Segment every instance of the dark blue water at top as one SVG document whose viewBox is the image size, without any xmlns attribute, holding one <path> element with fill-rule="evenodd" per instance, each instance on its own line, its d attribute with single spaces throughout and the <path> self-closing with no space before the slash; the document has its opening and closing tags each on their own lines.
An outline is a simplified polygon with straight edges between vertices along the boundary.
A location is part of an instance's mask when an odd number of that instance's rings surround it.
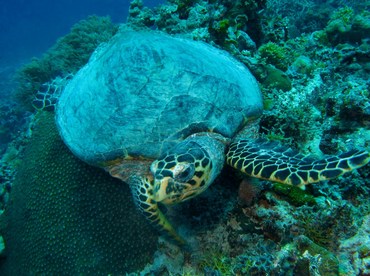
<svg viewBox="0 0 370 276">
<path fill-rule="evenodd" d="M 29 61 L 32 56 L 39 56 L 55 43 L 58 38 L 68 33 L 72 25 L 89 15 L 110 16 L 115 23 L 125 22 L 127 18 L 130 0 L 60 0 L 56 1 L 44 0 L 1 0 L 0 13 L 0 95 L 9 94 L 10 77 L 17 66 Z M 164 0 L 148 0 L 144 2 L 146 6 L 152 7 L 165 2 Z"/>
</svg>

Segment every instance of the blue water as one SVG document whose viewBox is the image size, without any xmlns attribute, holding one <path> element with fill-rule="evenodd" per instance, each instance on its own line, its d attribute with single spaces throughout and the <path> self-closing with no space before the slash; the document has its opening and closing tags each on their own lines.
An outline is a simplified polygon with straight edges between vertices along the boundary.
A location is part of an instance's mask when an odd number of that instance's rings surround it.
<svg viewBox="0 0 370 276">
<path fill-rule="evenodd" d="M 68 33 L 72 25 L 90 15 L 94 14 L 102 16 L 110 16 L 114 23 L 126 22 L 130 0 L 91 0 L 87 1 L 67 0 L 56 1 L 42 0 L 33 1 L 19 0 L 1 0 L 0 17 L 0 92 L 2 96 L 11 94 L 12 86 L 11 77 L 16 68 L 20 65 L 27 62 L 34 56 L 39 56 L 52 46 L 58 38 Z M 145 5 L 152 7 L 164 2 L 164 0 L 158 0 L 150 1 L 144 1 Z"/>
</svg>

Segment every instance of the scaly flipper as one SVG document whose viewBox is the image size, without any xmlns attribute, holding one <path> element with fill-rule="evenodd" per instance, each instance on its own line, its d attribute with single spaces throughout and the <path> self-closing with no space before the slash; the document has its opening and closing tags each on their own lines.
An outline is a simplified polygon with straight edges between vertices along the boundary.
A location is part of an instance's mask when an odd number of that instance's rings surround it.
<svg viewBox="0 0 370 276">
<path fill-rule="evenodd" d="M 147 218 L 150 223 L 156 227 L 159 231 L 163 232 L 168 235 L 180 245 L 185 245 L 186 243 L 176 232 L 175 230 L 161 211 L 159 207 L 157 202 L 153 198 L 153 177 L 147 177 L 143 178 L 136 176 L 134 176 L 129 178 L 129 184 L 136 204 L 141 213 Z"/>
<path fill-rule="evenodd" d="M 347 172 L 365 165 L 370 161 L 370 155 L 367 151 L 361 150 L 353 150 L 337 156 L 333 156 L 320 160 L 315 160 L 293 151 L 273 142 L 262 142 L 250 140 L 240 140 L 231 144 L 227 156 L 227 163 L 233 167 L 251 176 L 272 181 L 296 186 L 300 186 L 325 180 L 333 179 Z"/>
</svg>

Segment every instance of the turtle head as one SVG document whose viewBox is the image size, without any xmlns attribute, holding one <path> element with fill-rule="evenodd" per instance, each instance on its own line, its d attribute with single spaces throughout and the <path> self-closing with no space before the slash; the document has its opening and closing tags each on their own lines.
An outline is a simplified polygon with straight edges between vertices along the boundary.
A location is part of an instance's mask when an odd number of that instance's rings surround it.
<svg viewBox="0 0 370 276">
<path fill-rule="evenodd" d="M 209 186 L 212 173 L 212 163 L 208 156 L 207 156 L 202 152 L 198 152 L 197 157 L 199 158 L 199 154 L 202 153 L 203 155 L 201 159 L 197 159 L 192 155 L 188 153 L 180 154 L 182 153 L 176 153 L 168 154 L 153 162 L 151 166 L 151 171 L 154 176 L 154 200 L 167 205 L 171 205 L 190 199 L 204 191 Z"/>
<path fill-rule="evenodd" d="M 151 171 L 154 177 L 154 182 L 153 195 L 155 201 L 168 205 L 176 204 L 194 197 L 206 190 L 220 172 L 224 162 L 224 147 L 216 144 L 220 142 L 215 142 L 213 138 L 202 136 L 197 136 L 186 139 L 173 148 L 157 160 L 152 163 L 151 167 Z"/>
</svg>

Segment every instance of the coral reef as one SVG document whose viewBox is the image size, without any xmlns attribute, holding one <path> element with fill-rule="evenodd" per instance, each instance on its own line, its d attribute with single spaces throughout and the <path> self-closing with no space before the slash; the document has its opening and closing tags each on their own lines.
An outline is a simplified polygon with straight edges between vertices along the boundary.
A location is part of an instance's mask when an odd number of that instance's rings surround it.
<svg viewBox="0 0 370 276">
<path fill-rule="evenodd" d="M 1 154 L 0 165 L 0 213 L 4 210 L 9 198 L 9 194 L 11 191 L 11 187 L 20 162 L 19 157 L 30 135 L 29 126 L 33 118 L 33 114 L 20 112 L 19 111 L 15 102 L 8 102 L 0 105 L 1 125 L 3 130 L 2 134 L 5 135 L 0 137 L 0 150 Z"/>
<path fill-rule="evenodd" d="M 179 33 L 197 40 L 202 40 L 222 45 L 226 48 L 232 48 L 238 38 L 247 36 L 252 38 L 254 42 L 259 42 L 262 36 L 260 25 L 261 16 L 260 11 L 267 5 L 265 0 L 256 1 L 252 0 L 248 1 L 214 1 L 194 0 L 188 0 L 182 1 L 174 0 L 168 1 L 167 5 L 162 5 L 155 9 L 151 10 L 145 7 L 141 0 L 136 0 L 131 2 L 130 15 L 127 23 L 141 27 L 145 26 L 150 28 L 154 27 L 168 33 Z M 248 36 L 245 31 L 252 26 L 249 30 Z"/>
<path fill-rule="evenodd" d="M 288 69 L 285 73 L 291 82 L 292 89 L 281 93 L 282 87 L 277 86 L 273 87 L 266 80 L 264 70 L 259 70 L 260 80 L 265 87 L 264 92 L 265 99 L 270 105 L 266 111 L 261 123 L 263 133 L 267 135 L 278 134 L 286 140 L 292 139 L 296 147 L 318 155 L 343 151 L 354 146 L 350 143 L 346 145 L 343 140 L 356 142 L 358 146 L 367 147 L 369 139 L 368 129 L 367 128 L 369 120 L 368 84 L 365 76 L 368 69 L 369 60 L 366 56 L 369 48 L 366 39 L 361 43 L 360 47 L 350 44 L 341 44 L 333 48 L 328 48 L 329 41 L 325 31 L 318 31 L 311 34 L 307 34 L 297 38 L 288 40 L 285 44 L 286 49 L 291 52 L 294 61 L 290 63 Z"/>
<path fill-rule="evenodd" d="M 370 215 L 368 215 L 363 218 L 363 222 L 357 233 L 352 237 L 341 241 L 339 253 L 339 257 L 341 261 L 341 264 L 339 268 L 342 275 L 370 275 Z M 353 260 L 351 265 L 351 260 Z"/>
<path fill-rule="evenodd" d="M 354 18 L 366 18 L 367 13 L 362 11 L 361 3 L 346 1 L 347 8 L 342 10 L 352 11 L 353 15 L 348 22 L 350 26 L 338 38 L 330 33 L 331 24 L 341 13 L 340 4 L 328 1 L 319 2 L 309 0 L 297 3 L 270 0 L 263 4 L 264 10 L 259 10 L 258 22 L 252 23 L 238 14 L 230 16 L 238 4 L 211 2 L 206 5 L 201 1 L 172 1 L 151 12 L 151 24 L 158 24 L 159 29 L 172 33 L 180 33 L 191 38 L 203 40 L 227 50 L 247 65 L 261 83 L 264 95 L 265 113 L 261 121 L 260 135 L 295 147 L 306 153 L 320 156 L 359 147 L 368 148 L 370 143 L 368 90 L 369 48 L 367 37 L 352 26 L 362 25 L 361 30 L 366 30 L 366 24 L 355 23 Z M 175 209 L 178 225 L 193 223 L 192 229 L 196 237 L 195 252 L 190 259 L 181 254 L 164 257 L 169 246 L 164 244 L 157 257 L 162 263 L 162 271 L 154 264 L 153 269 L 161 276 L 172 269 L 164 264 L 174 262 L 188 268 L 192 275 L 308 275 L 346 275 L 366 271 L 367 247 L 358 248 L 357 254 L 346 245 L 366 242 L 358 233 L 369 213 L 365 203 L 370 195 L 369 186 L 370 167 L 366 167 L 332 182 L 308 186 L 305 191 L 277 184 L 257 183 L 228 171 L 227 176 L 223 174 L 204 196 L 192 200 L 191 209 L 187 203 Z M 213 204 L 219 205 L 228 204 L 228 208 L 224 210 L 217 208 L 219 220 L 209 224 L 209 217 Z M 225 180 L 232 181 L 230 197 L 214 197 L 218 190 L 225 189 Z M 261 36 L 250 33 L 251 26 L 255 27 Z M 131 23 L 140 21 L 138 16 L 131 18 Z M 339 7 L 338 15 L 331 15 L 333 10 Z M 239 205 L 232 199 L 237 192 Z M 140 14 L 149 14 L 143 6 Z M 241 181 L 239 189 L 234 184 Z M 175 270 L 179 275 L 185 271 Z M 199 225 L 194 224 L 194 217 Z"/>
<path fill-rule="evenodd" d="M 355 14 L 355 12 L 352 8 L 348 7 L 349 6 L 340 8 L 333 13 L 325 29 L 325 31 L 327 34 L 330 42 L 335 45 L 348 42 L 353 43 L 361 43 L 362 39 L 367 38 L 370 30 L 370 11 L 364 11 L 359 14 Z"/>
<path fill-rule="evenodd" d="M 1 273 L 22 273 L 19 263 L 35 274 L 85 274 L 92 271 L 104 274 L 117 274 L 142 268 L 149 261 L 146 268 L 136 275 L 369 275 L 370 170 L 369 166 L 330 182 L 324 182 L 308 186 L 304 192 L 291 187 L 245 179 L 228 168 L 203 195 L 167 211 L 166 216 L 176 223 L 182 236 L 187 237 L 191 252 L 183 250 L 161 238 L 155 253 L 153 232 L 136 213 L 127 187 L 72 157 L 54 132 L 41 135 L 38 129 L 43 125 L 52 130 L 51 114 L 44 114 L 34 129 L 34 134 L 17 177 L 7 211 L 2 216 L 2 233 L 5 239 L 7 259 L 2 259 Z M 333 154 L 356 147 L 370 148 L 370 113 L 368 76 L 370 71 L 369 16 L 365 1 L 319 1 L 309 0 L 294 2 L 286 0 L 236 1 L 171 0 L 157 8 L 149 9 L 139 0 L 133 0 L 131 4 L 128 24 L 137 28 L 148 27 L 206 42 L 226 50 L 244 63 L 258 79 L 264 94 L 265 111 L 260 124 L 260 136 L 279 141 L 314 155 Z M 65 77 L 66 73 L 75 72 L 87 59 L 88 55 L 78 62 L 68 59 L 66 54 L 73 46 L 59 55 L 49 54 L 25 66 L 19 92 L 29 106 L 43 83 L 52 84 L 56 76 Z M 1 198 L 7 198 L 13 179 L 3 166 L 3 178 L 8 184 L 0 191 Z M 115 31 L 116 27 L 105 20 L 103 35 L 107 40 Z M 13 150 L 8 148 L 7 158 L 19 165 Z M 84 45 L 92 51 L 98 43 Z M 44 68 L 49 62 L 52 66 L 51 74 Z M 51 63 L 49 57 L 58 57 L 57 64 Z M 27 158 L 28 153 L 39 158 Z"/>
<path fill-rule="evenodd" d="M 29 63 L 21 67 L 17 75 L 18 81 L 18 87 L 16 91 L 16 97 L 20 103 L 29 110 L 33 110 L 31 104 L 36 94 L 44 83 L 48 82 L 57 77 L 64 77 L 70 73 L 74 73 L 84 65 L 88 60 L 90 56 L 99 44 L 107 41 L 117 32 L 117 26 L 113 24 L 108 17 L 89 16 L 86 20 L 82 20 L 72 27 L 71 32 L 58 40 L 56 44 L 51 48 L 40 58 L 35 58 Z"/>
<path fill-rule="evenodd" d="M 29 119 L 28 117 L 30 114 L 22 112 L 22 113 L 17 111 L 17 104 L 12 101 L 6 102 L 1 101 L 0 104 L 0 153 L 4 153 L 7 147 L 8 143 L 16 139 L 20 132 L 24 131 L 21 126 L 29 124 Z"/>
<path fill-rule="evenodd" d="M 264 44 L 260 47 L 259 47 L 258 51 L 262 59 L 265 59 L 266 62 L 275 66 L 275 67 L 284 71 L 286 71 L 288 67 L 289 61 L 288 63 L 288 58 L 287 51 L 284 47 L 272 42 L 267 42 L 269 43 Z"/>
<path fill-rule="evenodd" d="M 73 156 L 61 140 L 55 126 L 53 113 L 43 112 L 36 116 L 36 120 L 31 137 L 12 187 L 11 199 L 2 217 L 1 231 L 6 243 L 6 259 L 1 260 L 0 275 L 22 275 L 26 272 L 35 275 L 76 275 L 80 274 L 109 275 L 119 275 L 142 268 L 151 258 L 156 246 L 157 236 L 138 212 L 131 198 L 131 193 L 128 186 L 99 169 L 87 165 Z"/>
</svg>

